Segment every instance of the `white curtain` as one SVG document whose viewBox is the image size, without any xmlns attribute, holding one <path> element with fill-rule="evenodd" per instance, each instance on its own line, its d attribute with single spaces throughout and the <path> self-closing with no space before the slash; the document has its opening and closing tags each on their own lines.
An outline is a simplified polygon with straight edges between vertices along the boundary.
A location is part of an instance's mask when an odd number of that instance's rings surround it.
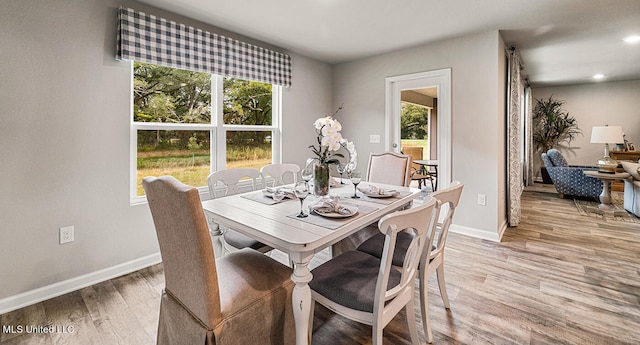
<svg viewBox="0 0 640 345">
<path fill-rule="evenodd" d="M 508 127 L 508 150 L 507 203 L 508 213 L 507 217 L 509 226 L 518 226 L 521 216 L 521 196 L 523 188 L 523 174 L 522 163 L 523 157 L 522 152 L 521 135 L 522 121 L 521 123 L 522 97 L 524 90 L 521 74 L 521 65 L 519 56 L 516 50 L 512 48 L 508 52 L 509 63 L 508 74 L 508 117 L 507 121 Z"/>
<path fill-rule="evenodd" d="M 523 146 L 525 151 L 524 160 L 524 182 L 525 186 L 530 186 L 534 185 L 535 175 L 533 164 L 534 151 L 533 142 L 533 136 L 532 111 L 533 101 L 532 103 L 531 87 L 525 82 L 525 106 L 524 117 L 525 115 L 524 128 L 525 132 L 524 139 L 525 141 Z"/>
</svg>

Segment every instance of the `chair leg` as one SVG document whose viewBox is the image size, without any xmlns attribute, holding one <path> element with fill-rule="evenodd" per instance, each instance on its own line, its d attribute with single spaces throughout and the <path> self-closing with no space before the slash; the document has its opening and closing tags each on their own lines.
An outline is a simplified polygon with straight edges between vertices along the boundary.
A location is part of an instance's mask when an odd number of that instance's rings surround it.
<svg viewBox="0 0 640 345">
<path fill-rule="evenodd" d="M 440 292 L 444 305 L 446 309 L 450 309 L 450 305 L 448 297 L 446 290 L 446 286 L 444 272 L 444 266 L 442 263 L 436 270 L 438 283 Z"/>
<path fill-rule="evenodd" d="M 408 325 L 410 333 L 412 345 L 419 345 L 420 343 L 416 325 L 416 322 L 414 306 L 414 301 L 412 300 L 405 306 L 406 312 Z"/>
<path fill-rule="evenodd" d="M 383 345 L 383 329 L 382 325 L 375 323 L 372 326 L 372 345 Z"/>
<path fill-rule="evenodd" d="M 420 279 L 420 302 L 422 314 L 422 322 L 424 331 L 427 338 L 427 343 L 433 343 L 433 337 L 430 325 L 430 321 L 428 305 L 428 289 L 426 279 Z"/>
</svg>

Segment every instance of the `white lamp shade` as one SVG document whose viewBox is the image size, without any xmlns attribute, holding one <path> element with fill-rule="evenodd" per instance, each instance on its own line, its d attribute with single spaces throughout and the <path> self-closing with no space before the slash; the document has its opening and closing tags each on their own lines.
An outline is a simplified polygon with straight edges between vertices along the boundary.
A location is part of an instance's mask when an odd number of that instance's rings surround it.
<svg viewBox="0 0 640 345">
<path fill-rule="evenodd" d="M 624 141 L 622 127 L 618 126 L 595 126 L 592 128 L 591 139 L 590 143 L 623 143 Z"/>
</svg>

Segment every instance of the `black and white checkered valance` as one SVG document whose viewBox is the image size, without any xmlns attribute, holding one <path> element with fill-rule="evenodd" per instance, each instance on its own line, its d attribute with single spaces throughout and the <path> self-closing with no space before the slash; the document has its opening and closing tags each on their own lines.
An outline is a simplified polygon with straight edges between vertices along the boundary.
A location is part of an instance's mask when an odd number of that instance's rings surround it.
<svg viewBox="0 0 640 345">
<path fill-rule="evenodd" d="M 291 86 L 291 61 L 290 56 L 223 36 L 215 34 L 127 8 L 119 7 L 117 60 L 133 60 L 200 72 L 204 72 L 236 78 L 286 86 Z"/>
</svg>

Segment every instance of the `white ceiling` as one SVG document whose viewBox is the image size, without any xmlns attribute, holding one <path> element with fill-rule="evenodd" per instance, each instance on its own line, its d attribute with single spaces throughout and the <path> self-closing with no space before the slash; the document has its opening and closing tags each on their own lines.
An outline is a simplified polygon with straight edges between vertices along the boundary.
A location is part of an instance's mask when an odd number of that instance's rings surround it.
<svg viewBox="0 0 640 345">
<path fill-rule="evenodd" d="M 591 82 L 591 76 L 597 73 L 605 74 L 604 81 L 640 79 L 640 43 L 633 45 L 623 42 L 623 38 L 631 34 L 640 35 L 640 0 L 460 0 L 454 1 L 428 0 L 197 0 L 138 0 L 143 2 L 329 63 L 339 63 L 403 48 L 489 30 L 500 30 L 507 45 L 514 45 L 520 52 L 525 68 L 524 72 L 534 86 L 577 84 Z"/>
</svg>

